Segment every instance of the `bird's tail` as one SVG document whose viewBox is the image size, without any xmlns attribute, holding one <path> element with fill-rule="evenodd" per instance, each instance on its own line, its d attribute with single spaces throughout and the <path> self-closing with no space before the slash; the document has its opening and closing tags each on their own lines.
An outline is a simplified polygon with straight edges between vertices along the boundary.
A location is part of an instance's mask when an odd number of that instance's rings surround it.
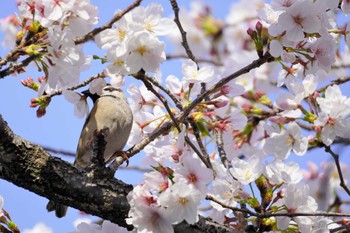
<svg viewBox="0 0 350 233">
<path fill-rule="evenodd" d="M 66 215 L 67 209 L 68 207 L 64 205 L 62 205 L 58 203 L 53 201 L 49 201 L 46 207 L 46 210 L 47 208 L 48 212 L 55 211 L 55 215 L 59 218 L 61 218 L 65 216 Z"/>
</svg>

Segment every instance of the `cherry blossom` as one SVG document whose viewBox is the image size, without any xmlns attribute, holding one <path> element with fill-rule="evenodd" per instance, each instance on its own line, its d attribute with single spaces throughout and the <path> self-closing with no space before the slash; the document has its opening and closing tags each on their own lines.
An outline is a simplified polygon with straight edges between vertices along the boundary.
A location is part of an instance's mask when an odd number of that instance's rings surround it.
<svg viewBox="0 0 350 233">
<path fill-rule="evenodd" d="M 321 111 L 318 115 L 318 117 L 315 122 L 315 125 L 322 126 L 321 137 L 323 144 L 329 145 L 333 142 L 336 136 L 348 138 L 349 137 L 347 127 L 349 125 L 349 121 L 346 120 L 346 118 L 350 112 L 349 105 L 350 107 L 350 99 L 345 96 L 343 96 L 340 89 L 337 85 L 333 85 L 328 87 L 325 92 L 325 98 L 320 97 L 316 99 L 316 100 L 320 107 Z"/>
<path fill-rule="evenodd" d="M 213 173 L 210 169 L 206 168 L 200 160 L 190 155 L 185 155 L 182 160 L 180 165 L 176 167 L 174 175 L 175 176 L 174 180 L 177 182 L 182 181 L 190 185 L 192 185 L 202 192 L 204 193 L 207 190 L 206 185 L 210 183 L 213 179 Z"/>
<path fill-rule="evenodd" d="M 145 30 L 160 36 L 169 34 L 174 30 L 176 30 L 175 24 L 173 20 L 169 18 L 162 18 L 163 10 L 162 6 L 158 4 L 153 3 L 152 3 L 145 8 L 141 7 L 136 8 L 132 13 L 132 19 L 133 23 L 132 26 L 132 30 L 138 31 L 139 30 Z"/>
<path fill-rule="evenodd" d="M 320 20 L 318 19 L 316 10 L 311 2 L 307 0 L 303 1 L 298 1 L 291 6 L 286 9 L 286 11 L 279 16 L 278 24 L 283 25 L 283 28 L 286 32 L 286 37 L 290 40 L 296 42 L 301 41 L 304 37 L 304 32 L 309 33 L 314 33 L 319 31 L 321 26 Z"/>
<path fill-rule="evenodd" d="M 15 15 L 11 15 L 3 19 L 0 19 L 0 31 L 4 31 L 5 38 L 2 40 L 1 45 L 4 48 L 10 48 L 14 47 L 16 39 L 17 27 L 16 27 L 19 23 Z"/>
<path fill-rule="evenodd" d="M 288 158 L 291 151 L 300 156 L 305 154 L 307 150 L 308 146 L 308 139 L 301 134 L 301 129 L 296 122 L 292 122 L 288 124 L 287 129 L 283 129 L 278 132 L 274 132 L 270 134 L 270 137 L 266 139 L 266 142 L 264 147 L 264 151 L 268 154 L 274 155 L 278 159 L 284 160 L 284 159 Z"/>
<path fill-rule="evenodd" d="M 248 158 L 248 162 L 238 158 L 234 158 L 231 163 L 232 163 L 232 167 L 230 171 L 235 178 L 241 183 L 245 185 L 246 185 L 254 181 L 262 174 L 263 170 L 262 163 L 261 165 L 259 157 L 255 156 L 252 156 Z"/>
<path fill-rule="evenodd" d="M 189 186 L 187 183 L 177 182 L 159 196 L 159 201 L 160 205 L 167 207 L 168 213 L 173 224 L 181 222 L 184 220 L 190 224 L 193 224 L 198 221 L 198 206 L 200 202 L 203 198 L 204 194 L 198 190 L 193 186 Z"/>
<path fill-rule="evenodd" d="M 190 10 L 180 9 L 180 21 L 185 31 L 189 48 L 196 58 L 191 60 L 184 49 L 182 36 L 172 18 L 164 17 L 163 7 L 156 3 L 135 7 L 95 35 L 93 29 L 98 21 L 98 9 L 87 0 L 80 1 L 58 0 L 22 0 L 18 2 L 19 15 L 0 21 L 0 28 L 8 33 L 5 42 L 17 47 L 21 41 L 25 43 L 16 57 L 5 60 L 0 59 L 6 69 L 28 57 L 36 55 L 34 63 L 43 77 L 34 85 L 23 85 L 37 92 L 31 104 L 43 112 L 51 99 L 61 92 L 66 100 L 74 105 L 74 114 L 81 118 L 88 114 L 87 97 L 78 92 L 81 86 L 81 73 L 90 65 L 92 57 L 102 66 L 103 76 L 109 78 L 112 85 L 127 89 L 134 120 L 128 146 L 132 147 L 147 140 L 147 145 L 142 145 L 143 156 L 139 161 L 153 170 L 144 174 L 142 183 L 136 185 L 127 197 L 130 207 L 127 222 L 135 227 L 135 232 L 174 232 L 173 225 L 185 221 L 189 224 L 197 223 L 200 214 L 199 206 L 205 198 L 213 198 L 210 204 L 212 211 L 203 213 L 230 227 L 243 231 L 250 227 L 257 231 L 265 224 L 267 229 L 284 231 L 291 227 L 301 232 L 328 232 L 333 220 L 324 217 L 304 216 L 287 217 L 292 213 L 314 213 L 327 210 L 340 197 L 339 174 L 336 166 L 330 163 L 322 165 L 320 170 L 314 164 L 303 180 L 299 165 L 290 154 L 305 155 L 308 149 L 320 147 L 330 148 L 338 137 L 349 138 L 350 99 L 342 93 L 339 86 L 345 79 L 334 80 L 348 74 L 345 69 L 334 71 L 333 66 L 346 67 L 347 52 L 343 52 L 343 42 L 350 44 L 350 23 L 345 29 L 337 25 L 338 15 L 347 15 L 350 11 L 349 1 L 342 1 L 339 10 L 339 0 L 322 1 L 300 0 L 273 0 L 266 3 L 261 0 L 233 2 L 226 19 L 218 19 L 210 7 L 199 1 L 192 2 Z M 74 232 L 127 232 L 109 221 L 104 221 L 100 224 L 88 222 L 80 223 Z M 278 213 L 286 216 L 271 217 L 257 222 L 253 214 L 248 219 L 239 211 L 233 211 L 227 206 L 265 213 Z M 181 60 L 173 65 L 178 72 L 162 78 L 162 65 L 168 58 Z M 88 40 L 103 51 L 92 56 L 85 54 L 84 42 L 81 37 L 90 32 Z M 98 94 L 106 83 L 104 77 L 88 81 L 90 92 Z M 348 167 L 341 163 L 345 184 L 348 184 Z M 170 129 L 152 139 L 154 133 L 165 125 Z M 169 106 L 167 110 L 159 98 L 152 91 L 164 96 Z M 162 36 L 173 42 L 174 50 L 167 48 Z M 28 232 L 41 231 L 52 232 L 40 226 Z M 0 195 L 0 216 L 3 216 L 2 208 L 3 200 Z M 196 104 L 186 116 L 186 108 Z M 204 97 L 197 103 L 196 98 L 204 93 Z M 28 35 L 33 36 L 31 41 L 24 41 Z M 123 12 L 120 8 L 114 14 Z M 173 56 L 166 57 L 166 52 Z"/>
<path fill-rule="evenodd" d="M 137 207 L 139 208 L 134 210 L 128 215 L 132 216 L 130 218 L 126 219 L 128 224 L 131 224 L 138 228 L 138 232 L 146 233 L 160 233 L 167 232 L 171 233 L 175 231 L 174 230 L 170 220 L 167 216 L 167 211 L 163 208 L 156 207 L 150 206 L 144 206 L 140 207 Z"/>
<path fill-rule="evenodd" d="M 212 67 L 203 67 L 199 69 L 197 69 L 197 67 L 196 63 L 189 59 L 188 59 L 183 62 L 182 68 L 182 72 L 184 76 L 183 80 L 187 82 L 200 83 L 206 83 L 212 81 L 214 78 L 214 71 Z"/>
<path fill-rule="evenodd" d="M 89 109 L 86 99 L 87 98 L 82 96 L 78 93 L 73 91 L 65 90 L 63 93 L 64 96 L 66 100 L 67 100 L 71 103 L 74 104 L 74 114 L 79 118 L 87 117 Z"/>
<path fill-rule="evenodd" d="M 163 42 L 159 41 L 158 39 L 147 32 L 141 32 L 134 35 L 128 42 L 127 48 L 130 53 L 127 58 L 126 62 L 127 62 L 130 68 L 130 73 L 134 73 L 138 71 L 142 68 L 146 71 L 152 72 L 156 72 L 161 62 L 165 60 L 164 46 L 165 46 Z"/>
<path fill-rule="evenodd" d="M 298 164 L 294 162 L 284 163 L 284 162 L 280 160 L 276 160 L 271 163 L 267 164 L 264 170 L 264 173 L 269 180 L 270 183 L 275 184 L 279 184 L 284 183 L 288 184 L 290 183 L 294 184 L 299 183 L 299 182 L 303 177 L 302 171 L 299 169 L 299 165 Z"/>
<path fill-rule="evenodd" d="M 296 184 L 291 184 L 287 186 L 285 195 L 284 199 L 284 203 L 290 212 L 301 213 L 313 212 L 317 211 L 318 207 L 316 201 L 312 197 L 308 195 L 308 185 L 299 184 L 295 185 Z M 312 226 L 315 220 L 314 217 L 302 216 L 293 217 L 293 219 L 298 225 L 300 231 L 304 233 L 311 232 Z M 291 217 L 277 217 L 277 225 L 279 229 L 286 229 L 291 221 Z"/>
<path fill-rule="evenodd" d="M 212 183 L 212 185 L 209 192 L 217 200 L 230 206 L 234 207 L 236 206 L 238 201 L 234 196 L 238 195 L 240 189 L 242 189 L 242 185 L 237 181 L 230 179 L 215 179 Z M 211 205 L 216 209 L 219 211 L 224 211 L 225 209 L 220 205 L 212 201 L 211 200 Z"/>
</svg>

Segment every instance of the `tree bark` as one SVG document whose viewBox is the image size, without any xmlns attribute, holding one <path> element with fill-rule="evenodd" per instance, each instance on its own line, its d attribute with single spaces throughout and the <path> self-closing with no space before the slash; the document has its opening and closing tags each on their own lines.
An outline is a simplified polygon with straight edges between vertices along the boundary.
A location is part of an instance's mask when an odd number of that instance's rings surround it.
<svg viewBox="0 0 350 233">
<path fill-rule="evenodd" d="M 125 223 L 125 219 L 130 208 L 125 196 L 132 190 L 132 186 L 124 183 L 110 176 L 92 176 L 91 174 L 76 168 L 69 163 L 64 161 L 59 158 L 52 156 L 39 146 L 21 138 L 14 134 L 0 114 L 0 178 L 7 180 L 18 186 L 40 195 L 56 202 L 76 208 L 90 214 L 95 215 L 124 227 L 133 228 Z"/>
<path fill-rule="evenodd" d="M 71 164 L 49 154 L 40 146 L 30 142 L 14 134 L 0 114 L 0 178 L 11 182 L 16 185 L 61 204 L 70 206 L 85 212 L 105 219 L 132 230 L 133 226 L 127 225 L 125 221 L 127 217 L 130 208 L 126 196 L 132 189 L 132 185 L 126 184 L 115 178 L 109 173 L 86 172 L 75 167 Z M 209 218 L 205 218 L 201 217 L 199 222 L 193 225 L 183 222 L 174 226 L 175 233 L 198 232 L 217 233 L 215 232 L 225 233 L 238 232 L 226 227 L 215 223 Z"/>
</svg>

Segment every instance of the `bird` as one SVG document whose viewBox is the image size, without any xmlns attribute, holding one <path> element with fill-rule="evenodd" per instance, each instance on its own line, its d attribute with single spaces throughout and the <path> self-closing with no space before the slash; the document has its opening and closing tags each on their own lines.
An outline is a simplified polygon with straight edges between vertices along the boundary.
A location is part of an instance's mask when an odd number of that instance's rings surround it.
<svg viewBox="0 0 350 233">
<path fill-rule="evenodd" d="M 127 102 L 126 96 L 120 88 L 117 88 L 107 84 L 102 90 L 100 97 L 93 99 L 94 105 L 89 114 L 82 129 L 78 143 L 74 164 L 75 167 L 85 169 L 91 164 L 91 160 L 93 153 L 92 143 L 97 133 L 105 131 L 104 138 L 106 144 L 104 152 L 104 159 L 106 163 L 112 159 L 116 152 L 121 152 L 127 142 L 132 128 L 133 116 L 132 112 Z M 68 207 L 50 200 L 46 207 L 49 212 L 54 211 L 57 217 L 60 218 L 66 215 L 67 209 Z"/>
</svg>

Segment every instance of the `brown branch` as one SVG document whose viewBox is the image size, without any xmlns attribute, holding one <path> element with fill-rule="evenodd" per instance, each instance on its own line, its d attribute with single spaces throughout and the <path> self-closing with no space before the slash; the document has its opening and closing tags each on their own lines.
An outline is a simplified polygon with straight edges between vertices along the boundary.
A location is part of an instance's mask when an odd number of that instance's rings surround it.
<svg viewBox="0 0 350 233">
<path fill-rule="evenodd" d="M 273 59 L 270 54 L 265 54 L 265 55 L 258 59 L 253 61 L 252 63 L 244 67 L 232 74 L 222 79 L 214 85 L 208 89 L 198 97 L 180 114 L 179 119 L 181 121 L 188 116 L 191 111 L 202 101 L 207 97 L 212 94 L 216 92 L 223 86 L 229 82 L 246 73 L 247 73 L 253 69 L 259 67 L 264 64 L 271 61 L 271 59 Z"/>
<path fill-rule="evenodd" d="M 223 66 L 223 62 L 222 64 L 221 62 L 209 59 L 201 58 L 196 58 L 196 61 L 199 63 L 208 63 L 212 64 L 216 66 Z M 180 55 L 167 54 L 166 57 L 168 59 L 175 59 L 184 58 L 188 58 L 188 56 L 179 54 Z"/>
<path fill-rule="evenodd" d="M 180 113 L 175 116 L 178 123 L 183 123 L 193 109 L 202 101 L 208 96 L 216 92 L 223 86 L 229 82 L 243 74 L 247 73 L 251 70 L 271 61 L 272 57 L 268 54 L 254 61 L 250 64 L 244 67 L 232 74 L 222 79 L 217 83 L 208 89 L 194 100 L 191 104 Z M 160 127 L 156 129 L 148 136 L 143 139 L 127 151 L 129 158 L 141 151 L 144 147 L 161 135 L 169 131 L 173 125 L 172 121 L 167 121 Z"/>
<path fill-rule="evenodd" d="M 155 78 L 145 75 L 145 78 L 155 86 L 159 88 L 167 94 L 175 104 L 180 111 L 184 110 L 183 109 L 183 107 L 181 103 L 171 91 L 159 83 Z"/>
<path fill-rule="evenodd" d="M 38 38 L 37 38 L 34 36 L 36 35 L 29 31 L 27 31 L 25 35 L 22 38 L 22 39 L 16 47 L 11 50 L 6 56 L 5 58 L 1 59 L 0 60 L 0 68 L 1 68 L 9 62 L 12 61 L 16 61 L 19 57 L 21 54 L 25 54 L 23 50 L 25 47 L 31 44 L 38 43 Z M 43 40 L 46 38 L 44 37 L 45 38 L 40 38 Z"/>
<path fill-rule="evenodd" d="M 126 196 L 132 189 L 132 186 L 124 183 L 112 177 L 100 176 L 91 176 L 85 172 L 58 158 L 51 156 L 39 146 L 23 139 L 14 134 L 0 114 L 0 178 L 7 180 L 18 186 L 59 203 L 71 206 L 85 212 L 105 219 L 131 230 L 134 227 L 126 224 L 125 219 L 128 215 L 130 208 Z M 214 227 L 224 233 L 232 233 L 236 231 L 215 222 L 208 218 L 200 217 L 200 221 L 192 225 L 186 223 L 185 221 L 174 226 L 175 233 L 212 233 Z"/>
<path fill-rule="evenodd" d="M 53 148 L 46 146 L 41 146 L 44 150 L 51 153 L 64 155 L 67 156 L 75 157 L 76 154 L 74 152 L 58 149 Z"/>
<path fill-rule="evenodd" d="M 18 70 L 23 68 L 29 65 L 29 63 L 42 56 L 42 54 L 38 54 L 40 55 L 34 55 L 30 56 L 22 61 L 14 64 L 12 64 L 8 67 L 0 71 L 0 79 L 5 77 L 17 71 Z"/>
<path fill-rule="evenodd" d="M 195 137 L 199 147 L 201 151 L 201 157 L 202 155 L 205 161 L 206 161 L 205 165 L 209 168 L 213 169 L 210 159 L 209 155 L 207 152 L 206 148 L 203 143 L 201 139 L 201 138 L 200 134 L 199 129 L 196 123 L 192 117 L 188 117 L 188 121 L 190 124 L 193 130 L 193 133 Z"/>
<path fill-rule="evenodd" d="M 148 81 L 144 71 L 141 71 L 135 76 L 134 77 L 142 81 L 148 90 L 154 94 L 163 104 L 175 126 L 180 133 L 181 131 L 181 129 L 174 116 L 174 115 L 171 110 L 166 99 L 159 93 L 153 88 L 152 84 Z"/>
<path fill-rule="evenodd" d="M 195 62 L 196 62 L 197 64 L 196 59 L 189 46 L 186 35 L 187 34 L 185 30 L 183 28 L 179 18 L 179 8 L 176 0 L 170 0 L 172 7 L 175 16 L 174 21 L 176 24 L 180 32 L 182 38 L 182 42 L 181 43 L 185 50 L 188 57 L 189 58 Z M 198 63 L 197 66 L 198 68 Z"/>
<path fill-rule="evenodd" d="M 330 146 L 323 145 L 323 148 L 324 146 L 326 152 L 330 154 L 333 158 L 335 162 L 336 166 L 340 181 L 340 185 L 346 192 L 350 197 L 350 191 L 345 182 L 340 165 L 339 159 L 339 155 L 333 152 Z"/>
<path fill-rule="evenodd" d="M 104 72 L 103 71 L 91 77 L 76 85 L 71 87 L 66 88 L 65 90 L 69 90 L 72 91 L 78 89 L 87 85 L 93 81 L 94 80 L 100 78 L 105 78 L 106 76 Z M 50 94 L 46 95 L 47 98 L 52 98 L 53 96 L 60 95 L 62 94 L 64 90 L 62 89 L 60 89 L 55 91 Z"/>
<path fill-rule="evenodd" d="M 222 131 L 221 130 L 217 130 L 216 132 L 215 130 L 215 134 L 216 140 L 217 148 L 219 155 L 221 161 L 223 165 L 227 168 L 229 167 L 229 163 L 227 158 L 226 153 L 224 149 L 224 144 L 222 135 Z"/>
<path fill-rule="evenodd" d="M 76 153 L 75 152 L 59 149 L 54 148 L 47 146 L 41 146 L 44 150 L 51 153 L 65 155 L 63 156 L 75 157 Z M 133 170 L 143 172 L 149 172 L 154 170 L 150 168 L 133 165 L 128 165 L 127 167 L 123 166 L 120 166 L 119 169 L 124 170 Z"/>
<path fill-rule="evenodd" d="M 124 183 L 114 178 L 102 177 L 95 177 L 87 176 L 86 172 L 80 170 L 74 167 L 70 164 L 56 157 L 51 156 L 39 146 L 25 140 L 14 134 L 0 115 L 0 178 L 4 179 L 39 195 L 47 198 L 56 202 L 71 206 L 90 214 L 98 216 L 104 219 L 109 220 L 122 226 L 130 228 L 125 222 L 125 218 L 130 208 L 126 196 L 132 189 L 132 186 Z"/>
<path fill-rule="evenodd" d="M 15 58 L 18 58 L 17 54 L 22 51 L 24 44 L 22 44 L 16 47 L 7 54 L 5 58 L 1 59 L 0 60 L 0 68 L 1 68 L 5 65 L 10 61 L 13 61 L 17 59 Z"/>
<path fill-rule="evenodd" d="M 331 81 L 331 83 L 326 85 L 323 87 L 319 89 L 318 88 L 318 92 L 324 92 L 328 87 L 333 85 L 335 84 L 339 85 L 340 84 L 346 83 L 346 82 L 350 81 L 350 76 L 345 76 L 347 77 L 342 77 Z"/>
<path fill-rule="evenodd" d="M 193 150 L 198 156 L 199 158 L 207 168 L 210 168 L 211 166 L 201 153 L 198 149 L 193 143 L 187 135 L 184 137 L 186 142 Z"/>
<path fill-rule="evenodd" d="M 174 114 L 171 111 L 170 107 L 169 107 L 166 99 L 153 88 L 152 84 L 148 81 L 147 76 L 143 73 L 145 72 L 139 72 L 135 77 L 143 82 L 148 90 L 152 92 L 163 104 L 167 111 L 173 123 L 179 132 L 181 132 L 181 129 L 175 118 Z M 208 168 L 212 168 L 209 157 L 203 144 L 200 138 L 198 129 L 194 122 L 193 123 L 193 119 L 191 125 L 193 125 L 194 130 L 197 141 L 203 154 L 201 154 L 195 146 L 190 140 L 188 137 L 185 137 L 185 140 L 194 151 L 204 163 Z"/>
<path fill-rule="evenodd" d="M 140 5 L 140 3 L 143 1 L 141 0 L 137 0 L 129 6 L 124 10 L 123 11 L 118 13 L 109 21 L 100 27 L 94 29 L 90 32 L 83 36 L 75 39 L 74 41 L 76 45 L 81 44 L 93 39 L 97 34 L 107 29 L 108 29 L 112 28 L 113 24 L 120 20 L 122 17 L 133 9 Z"/>
<path fill-rule="evenodd" d="M 260 213 L 252 211 L 248 209 L 243 209 L 235 207 L 230 206 L 224 203 L 210 195 L 206 195 L 206 199 L 215 202 L 225 208 L 230 209 L 233 211 L 245 213 L 251 216 L 257 217 L 260 218 L 281 217 L 291 217 L 291 218 L 295 217 L 304 216 L 308 216 L 312 217 L 314 216 L 333 217 L 350 217 L 350 214 L 343 213 L 323 212 L 303 213 L 296 213 L 298 212 L 290 213 Z"/>
</svg>

